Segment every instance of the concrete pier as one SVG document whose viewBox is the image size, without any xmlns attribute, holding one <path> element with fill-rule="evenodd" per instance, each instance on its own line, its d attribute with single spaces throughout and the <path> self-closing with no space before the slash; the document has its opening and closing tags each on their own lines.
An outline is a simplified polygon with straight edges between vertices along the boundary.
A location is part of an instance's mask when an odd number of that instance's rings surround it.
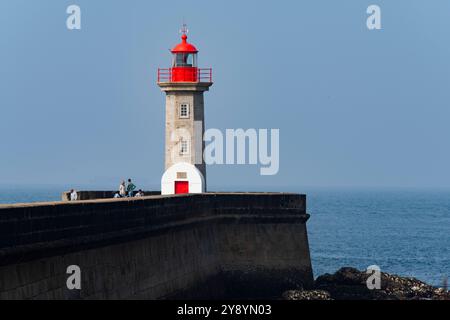
<svg viewBox="0 0 450 320">
<path fill-rule="evenodd" d="M 285 290 L 312 285 L 313 279 L 306 226 L 309 216 L 306 212 L 306 199 L 304 195 L 280 193 L 208 193 L 193 195 L 165 196 L 148 196 L 143 198 L 90 200 L 84 201 L 5 205 L 0 205 L 0 299 L 127 299 L 218 298 L 233 297 L 266 298 L 275 297 Z M 68 290 L 66 268 L 74 264 L 81 268 L 82 290 Z"/>
</svg>

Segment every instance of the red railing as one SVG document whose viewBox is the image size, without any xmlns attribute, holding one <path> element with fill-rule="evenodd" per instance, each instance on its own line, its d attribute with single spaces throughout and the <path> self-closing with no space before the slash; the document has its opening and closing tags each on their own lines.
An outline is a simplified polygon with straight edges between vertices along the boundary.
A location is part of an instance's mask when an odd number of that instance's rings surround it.
<svg viewBox="0 0 450 320">
<path fill-rule="evenodd" d="M 181 82 L 179 81 L 173 81 L 173 68 L 159 68 L 158 71 L 158 83 L 163 82 L 161 83 L 168 82 Z M 198 68 L 197 71 L 197 81 L 195 82 L 213 82 L 212 79 L 212 68 Z"/>
<path fill-rule="evenodd" d="M 158 68 L 158 83 L 163 82 L 171 82 L 172 74 L 172 70 L 171 68 L 161 69 L 163 68 Z"/>
</svg>

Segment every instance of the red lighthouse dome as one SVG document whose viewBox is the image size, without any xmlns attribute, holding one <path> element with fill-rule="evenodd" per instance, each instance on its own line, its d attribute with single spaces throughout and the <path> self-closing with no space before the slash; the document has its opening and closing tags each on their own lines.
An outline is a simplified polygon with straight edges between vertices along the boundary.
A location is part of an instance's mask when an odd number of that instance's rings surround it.
<svg viewBox="0 0 450 320">
<path fill-rule="evenodd" d="M 186 26 L 183 26 L 182 33 L 182 42 L 176 45 L 171 51 L 173 55 L 172 68 L 168 69 L 158 69 L 158 82 L 212 82 L 212 69 L 199 69 L 197 65 L 197 57 L 198 51 L 195 46 L 187 41 L 187 31 Z"/>
<path fill-rule="evenodd" d="M 171 51 L 171 52 L 175 54 L 178 53 L 190 53 L 194 54 L 198 53 L 198 51 L 195 46 L 187 42 L 187 38 L 188 38 L 186 34 L 183 34 L 182 37 L 182 42 L 174 47 Z"/>
</svg>

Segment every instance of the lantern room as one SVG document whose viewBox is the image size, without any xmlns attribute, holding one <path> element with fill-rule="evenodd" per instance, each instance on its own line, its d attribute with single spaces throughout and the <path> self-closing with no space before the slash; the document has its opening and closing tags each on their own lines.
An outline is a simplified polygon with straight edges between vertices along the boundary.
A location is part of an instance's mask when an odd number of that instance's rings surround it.
<svg viewBox="0 0 450 320">
<path fill-rule="evenodd" d="M 183 28 L 182 32 L 181 43 L 177 44 L 171 51 L 173 56 L 172 61 L 172 67 L 168 69 L 158 69 L 158 83 L 169 82 L 212 82 L 212 69 L 204 69 L 198 68 L 197 59 L 198 50 L 194 45 L 188 42 L 187 29 Z"/>
<path fill-rule="evenodd" d="M 173 67 L 197 67 L 196 62 L 198 50 L 191 44 L 187 42 L 187 35 L 183 33 L 182 38 L 182 42 L 173 48 L 171 51 L 173 54 L 174 59 L 173 62 Z"/>
<path fill-rule="evenodd" d="M 182 42 L 173 48 L 171 51 L 173 55 L 172 72 L 172 82 L 197 82 L 197 76 L 198 72 L 197 65 L 197 56 L 198 50 L 191 44 L 187 42 L 187 35 L 183 33 L 182 38 Z"/>
</svg>

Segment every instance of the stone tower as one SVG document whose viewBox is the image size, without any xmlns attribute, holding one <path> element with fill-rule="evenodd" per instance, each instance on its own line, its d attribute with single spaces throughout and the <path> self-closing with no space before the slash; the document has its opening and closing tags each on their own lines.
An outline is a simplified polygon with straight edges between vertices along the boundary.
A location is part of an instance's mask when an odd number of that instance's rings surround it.
<svg viewBox="0 0 450 320">
<path fill-rule="evenodd" d="M 162 194 L 199 193 L 206 191 L 206 166 L 203 159 L 204 144 L 203 135 L 205 129 L 204 122 L 204 98 L 203 94 L 212 84 L 212 69 L 200 69 L 197 65 L 197 57 L 198 51 L 195 46 L 187 42 L 187 29 L 183 27 L 182 42 L 171 50 L 173 55 L 172 68 L 158 70 L 158 85 L 166 94 L 165 156 L 165 173 L 162 180 Z"/>
</svg>

